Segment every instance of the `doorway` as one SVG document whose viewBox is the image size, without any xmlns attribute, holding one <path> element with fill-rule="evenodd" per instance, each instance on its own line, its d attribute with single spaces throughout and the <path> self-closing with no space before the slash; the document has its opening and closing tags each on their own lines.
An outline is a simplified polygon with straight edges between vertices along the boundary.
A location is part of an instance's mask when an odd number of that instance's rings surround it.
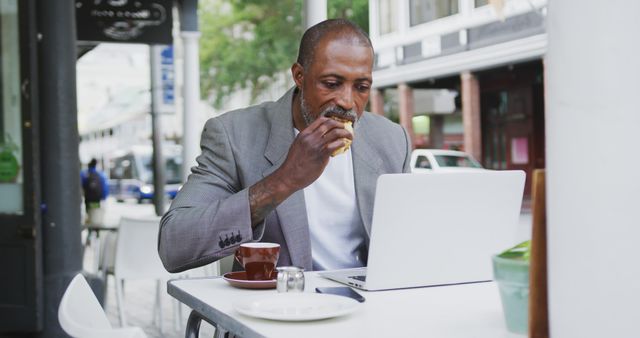
<svg viewBox="0 0 640 338">
<path fill-rule="evenodd" d="M 35 31 L 33 1 L 13 0 L 2 0 L 0 4 L 0 264 L 4 272 L 0 286 L 0 332 L 32 332 L 41 330 L 43 326 L 43 304 L 42 285 L 42 249 L 40 229 L 40 210 L 37 168 L 37 138 L 34 131 L 37 122 L 32 118 L 34 102 L 36 96 L 34 91 L 35 79 L 33 72 L 36 52 L 35 48 L 29 48 L 29 41 L 35 41 Z"/>
<path fill-rule="evenodd" d="M 544 103 L 542 82 L 542 66 L 540 61 L 533 63 L 485 72 L 480 75 L 481 99 L 482 137 L 483 141 L 482 162 L 486 168 L 498 170 L 522 170 L 526 172 L 525 196 L 529 198 L 531 191 L 531 178 L 533 170 L 537 168 L 544 168 Z"/>
</svg>

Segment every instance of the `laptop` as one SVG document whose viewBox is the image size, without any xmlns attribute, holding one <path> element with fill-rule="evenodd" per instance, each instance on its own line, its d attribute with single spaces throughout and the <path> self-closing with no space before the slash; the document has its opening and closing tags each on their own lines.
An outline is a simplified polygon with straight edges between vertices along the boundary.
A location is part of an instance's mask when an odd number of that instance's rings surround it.
<svg viewBox="0 0 640 338">
<path fill-rule="evenodd" d="M 487 171 L 407 174 L 385 174 L 378 177 L 369 247 L 368 266 L 363 268 L 336 270 L 320 272 L 320 276 L 360 289 L 370 291 L 479 282 L 492 280 L 492 256 L 515 244 L 526 174 L 522 171 Z"/>
</svg>

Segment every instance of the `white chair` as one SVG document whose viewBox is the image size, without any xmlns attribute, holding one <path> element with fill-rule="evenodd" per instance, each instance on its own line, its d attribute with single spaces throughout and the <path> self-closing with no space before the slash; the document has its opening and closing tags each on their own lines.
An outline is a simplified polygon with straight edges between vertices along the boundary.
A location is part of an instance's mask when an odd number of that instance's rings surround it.
<svg viewBox="0 0 640 338">
<path fill-rule="evenodd" d="M 123 217 L 120 222 L 116 247 L 115 259 L 113 268 L 114 272 L 117 305 L 119 312 L 120 326 L 126 326 L 125 305 L 123 301 L 123 280 L 156 280 L 156 297 L 153 315 L 153 322 L 156 323 L 162 334 L 162 323 L 161 298 L 163 287 L 167 280 L 180 277 L 180 275 L 167 273 L 160 260 L 157 249 L 157 242 L 160 218 L 156 217 L 141 219 Z M 179 310 L 177 315 L 181 317 Z"/>
<path fill-rule="evenodd" d="M 147 336 L 139 327 L 117 328 L 113 329 L 93 292 L 82 274 L 77 274 L 70 283 L 63 296 L 58 309 L 58 319 L 61 326 L 66 333 L 73 337 L 82 338 L 86 337 L 105 338 L 109 337 L 136 338 L 143 338 Z"/>
<path fill-rule="evenodd" d="M 218 269 L 220 275 L 224 275 L 224 274 L 232 271 L 235 259 L 234 255 L 230 255 L 221 259 L 218 261 L 219 265 Z"/>
<path fill-rule="evenodd" d="M 105 233 L 103 237 L 103 243 L 100 248 L 101 250 L 100 255 L 100 259 L 98 267 L 98 274 L 104 282 L 104 300 L 103 307 L 107 309 L 107 304 L 108 276 L 114 274 L 114 270 L 116 250 L 116 245 L 118 234 L 116 231 L 111 231 Z"/>
</svg>

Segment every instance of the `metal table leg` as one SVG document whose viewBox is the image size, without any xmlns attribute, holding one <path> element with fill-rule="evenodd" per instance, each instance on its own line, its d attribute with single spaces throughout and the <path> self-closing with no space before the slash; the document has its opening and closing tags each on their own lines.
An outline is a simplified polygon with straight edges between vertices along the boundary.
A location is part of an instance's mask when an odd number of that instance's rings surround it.
<svg viewBox="0 0 640 338">
<path fill-rule="evenodd" d="M 218 326 L 215 331 L 214 338 L 232 338 L 236 336 L 230 335 L 232 334 L 227 335 L 228 331 Z"/>
<path fill-rule="evenodd" d="M 186 326 L 185 338 L 198 338 L 199 336 L 200 325 L 203 318 L 194 310 L 192 310 L 189 316 Z"/>
<path fill-rule="evenodd" d="M 200 325 L 203 319 L 216 328 L 214 338 L 225 338 L 228 331 L 221 327 L 217 323 L 211 322 L 194 310 L 192 310 L 187 321 L 186 327 L 185 338 L 198 338 L 199 336 Z"/>
</svg>

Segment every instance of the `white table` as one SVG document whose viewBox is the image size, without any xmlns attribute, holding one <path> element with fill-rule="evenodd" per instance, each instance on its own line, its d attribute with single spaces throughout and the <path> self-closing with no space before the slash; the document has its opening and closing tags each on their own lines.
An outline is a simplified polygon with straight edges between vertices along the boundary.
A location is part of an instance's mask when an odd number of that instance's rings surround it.
<svg viewBox="0 0 640 338">
<path fill-rule="evenodd" d="M 201 318 L 216 326 L 242 337 L 302 337 L 306 338 L 323 337 L 453 337 L 523 338 L 506 330 L 498 289 L 495 282 L 386 291 L 370 292 L 359 291 L 366 299 L 361 308 L 354 313 L 346 316 L 319 321 L 301 322 L 282 322 L 259 319 L 239 314 L 234 310 L 232 305 L 235 301 L 248 297 L 258 297 L 277 293 L 277 290 L 254 290 L 238 289 L 229 285 L 221 277 L 173 280 L 168 282 L 168 293 L 181 302 L 193 309 L 187 325 L 187 337 L 197 336 Z M 316 286 L 339 286 L 340 284 L 324 279 L 313 272 L 306 272 L 306 292 L 315 292 Z"/>
</svg>

